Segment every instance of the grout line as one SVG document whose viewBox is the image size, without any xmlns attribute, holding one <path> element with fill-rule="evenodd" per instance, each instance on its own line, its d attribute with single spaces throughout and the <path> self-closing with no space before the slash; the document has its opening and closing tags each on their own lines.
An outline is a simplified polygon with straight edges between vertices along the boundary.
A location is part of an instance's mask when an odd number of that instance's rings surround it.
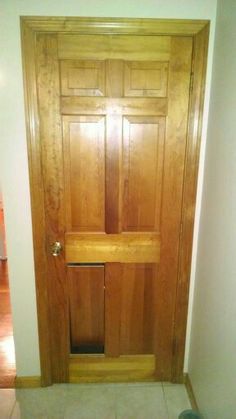
<svg viewBox="0 0 236 419">
<path fill-rule="evenodd" d="M 167 414 L 167 419 L 170 419 L 169 411 L 168 407 L 168 403 L 166 397 L 164 386 L 164 383 L 163 382 L 161 383 L 162 387 L 163 397 L 166 410 Z"/>
<path fill-rule="evenodd" d="M 13 404 L 12 408 L 10 412 L 9 419 L 11 419 L 14 411 L 15 405 L 16 407 L 16 398 Z"/>
</svg>

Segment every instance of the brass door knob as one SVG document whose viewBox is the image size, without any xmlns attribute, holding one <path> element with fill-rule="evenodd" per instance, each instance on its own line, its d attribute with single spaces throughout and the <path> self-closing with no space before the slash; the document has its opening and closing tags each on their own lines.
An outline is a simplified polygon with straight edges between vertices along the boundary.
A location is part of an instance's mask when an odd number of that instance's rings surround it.
<svg viewBox="0 0 236 419">
<path fill-rule="evenodd" d="M 58 256 L 61 252 L 62 250 L 62 246 L 60 242 L 56 241 L 51 245 L 51 253 L 54 257 Z"/>
</svg>

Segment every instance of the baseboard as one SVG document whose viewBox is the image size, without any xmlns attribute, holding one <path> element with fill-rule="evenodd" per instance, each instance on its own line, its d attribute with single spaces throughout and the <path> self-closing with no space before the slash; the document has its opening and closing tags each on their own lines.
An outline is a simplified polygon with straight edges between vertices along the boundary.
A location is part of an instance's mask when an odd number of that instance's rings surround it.
<svg viewBox="0 0 236 419">
<path fill-rule="evenodd" d="M 194 410 L 198 412 L 199 412 L 199 410 L 195 395 L 194 394 L 194 393 L 191 381 L 189 376 L 188 373 L 185 373 L 184 376 L 184 383 L 189 397 L 192 408 Z"/>
<path fill-rule="evenodd" d="M 15 387 L 18 388 L 37 388 L 41 387 L 41 377 L 39 376 L 16 376 L 15 381 Z"/>
</svg>

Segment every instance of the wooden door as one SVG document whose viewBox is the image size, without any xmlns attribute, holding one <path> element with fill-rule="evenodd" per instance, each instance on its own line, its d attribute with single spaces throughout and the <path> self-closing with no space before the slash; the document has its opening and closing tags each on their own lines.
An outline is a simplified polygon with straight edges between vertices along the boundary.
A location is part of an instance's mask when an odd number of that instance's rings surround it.
<svg viewBox="0 0 236 419">
<path fill-rule="evenodd" d="M 178 278 L 179 246 L 182 228 L 181 219 L 192 64 L 193 40 L 192 36 L 174 36 L 107 34 L 61 33 L 37 33 L 35 45 L 37 86 L 36 94 L 39 114 L 39 150 L 45 213 L 42 223 L 46 233 L 47 261 L 47 283 L 49 302 L 51 361 L 53 382 L 76 381 L 171 380 L 173 376 L 174 350 L 175 346 L 174 335 Z M 62 253 L 53 257 L 51 245 L 56 242 L 62 243 Z"/>
</svg>

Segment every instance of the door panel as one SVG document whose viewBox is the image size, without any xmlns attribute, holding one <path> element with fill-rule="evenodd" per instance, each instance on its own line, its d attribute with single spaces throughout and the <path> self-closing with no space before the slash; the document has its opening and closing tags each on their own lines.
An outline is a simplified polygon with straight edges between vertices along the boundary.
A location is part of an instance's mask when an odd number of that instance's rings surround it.
<svg viewBox="0 0 236 419">
<path fill-rule="evenodd" d="M 167 93 L 168 71 L 168 63 L 163 62 L 147 61 L 128 61 L 125 62 L 124 85 L 124 96 L 139 97 L 166 97 Z"/>
<path fill-rule="evenodd" d="M 105 61 L 83 60 L 66 60 L 60 62 L 61 88 L 61 92 L 63 96 L 69 96 L 73 95 L 80 96 L 105 96 Z"/>
<path fill-rule="evenodd" d="M 162 179 L 164 150 L 165 128 L 165 118 L 149 117 L 126 117 L 123 121 L 123 146 L 122 159 L 123 191 L 123 212 L 122 217 L 123 231 L 159 231 L 160 214 L 161 206 Z"/>
<path fill-rule="evenodd" d="M 73 266 L 69 266 L 67 270 L 68 274 L 69 292 L 70 322 L 71 349 L 72 353 L 97 352 L 104 352 L 104 266 L 95 266 L 89 267 L 83 266 L 77 267 Z"/>
<path fill-rule="evenodd" d="M 105 270 L 106 305 L 105 318 L 105 334 L 106 338 L 105 351 L 106 355 L 111 356 L 147 354 L 155 354 L 156 336 L 156 329 L 155 325 L 156 313 L 156 300 L 158 297 L 158 271 L 157 264 L 143 264 L 139 263 L 135 264 L 107 263 Z"/>
<path fill-rule="evenodd" d="M 105 118 L 98 116 L 84 116 L 72 117 L 68 116 L 63 118 L 64 168 L 65 186 L 66 206 L 67 228 L 72 231 L 99 231 L 104 232 L 105 212 L 104 204 L 105 200 L 105 125 Z"/>
</svg>

